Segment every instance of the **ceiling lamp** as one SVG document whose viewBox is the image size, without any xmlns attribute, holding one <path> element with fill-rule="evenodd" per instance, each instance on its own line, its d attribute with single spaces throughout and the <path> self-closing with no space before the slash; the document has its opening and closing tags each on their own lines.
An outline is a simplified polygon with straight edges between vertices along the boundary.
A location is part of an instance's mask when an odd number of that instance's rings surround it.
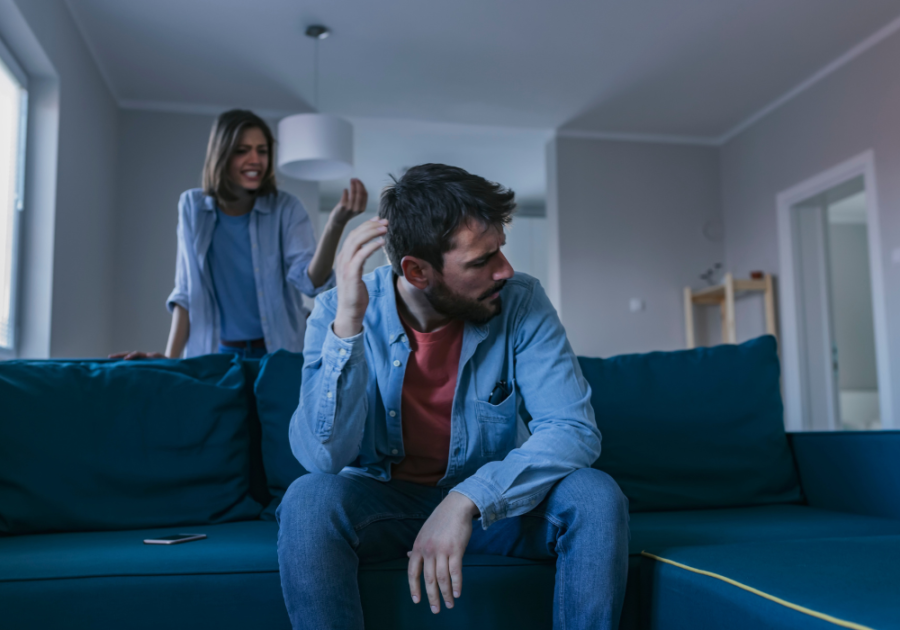
<svg viewBox="0 0 900 630">
<path fill-rule="evenodd" d="M 304 180 L 319 181 L 346 178 L 351 174 L 353 167 L 353 127 L 347 120 L 333 115 L 317 113 L 290 115 L 278 123 L 278 165 L 281 172 L 290 177 Z M 306 35 L 315 40 L 314 59 L 314 108 L 318 110 L 319 58 L 318 50 L 319 42 L 331 33 L 325 26 L 315 25 L 307 28 Z"/>
</svg>

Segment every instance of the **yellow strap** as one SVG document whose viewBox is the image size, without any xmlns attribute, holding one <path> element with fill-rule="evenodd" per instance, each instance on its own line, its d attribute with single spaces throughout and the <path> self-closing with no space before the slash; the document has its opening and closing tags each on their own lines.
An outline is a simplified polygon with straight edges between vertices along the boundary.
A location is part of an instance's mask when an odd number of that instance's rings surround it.
<svg viewBox="0 0 900 630">
<path fill-rule="evenodd" d="M 856 630 L 875 630 L 867 626 L 847 621 L 797 605 L 736 581 L 727 577 L 707 571 L 698 569 L 642 551 L 641 555 L 688 571 L 720 580 L 754 594 L 794 610 L 831 623 L 839 626 Z"/>
</svg>

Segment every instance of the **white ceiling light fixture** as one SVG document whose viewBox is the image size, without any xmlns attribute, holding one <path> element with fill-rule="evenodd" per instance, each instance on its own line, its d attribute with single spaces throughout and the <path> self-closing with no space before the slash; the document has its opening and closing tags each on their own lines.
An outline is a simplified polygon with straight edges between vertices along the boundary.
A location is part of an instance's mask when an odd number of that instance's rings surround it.
<svg viewBox="0 0 900 630">
<path fill-rule="evenodd" d="M 303 180 L 320 181 L 344 178 L 351 174 L 353 167 L 353 127 L 347 120 L 334 115 L 318 113 L 308 113 L 289 116 L 280 121 L 278 127 L 278 165 L 281 172 L 290 177 Z M 314 91 L 313 106 L 318 110 L 319 74 L 319 42 L 330 34 L 329 28 L 319 25 L 307 27 L 306 35 L 314 39 Z"/>
</svg>

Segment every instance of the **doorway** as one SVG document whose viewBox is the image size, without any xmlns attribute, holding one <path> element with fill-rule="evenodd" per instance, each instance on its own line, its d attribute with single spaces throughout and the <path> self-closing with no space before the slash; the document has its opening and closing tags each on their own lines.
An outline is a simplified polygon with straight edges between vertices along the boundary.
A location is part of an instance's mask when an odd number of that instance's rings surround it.
<svg viewBox="0 0 900 630">
<path fill-rule="evenodd" d="M 791 430 L 869 430 L 892 427 L 886 355 L 883 291 L 881 280 L 877 204 L 872 153 L 868 153 L 779 195 L 779 235 L 781 252 L 784 379 L 787 427 Z"/>
</svg>

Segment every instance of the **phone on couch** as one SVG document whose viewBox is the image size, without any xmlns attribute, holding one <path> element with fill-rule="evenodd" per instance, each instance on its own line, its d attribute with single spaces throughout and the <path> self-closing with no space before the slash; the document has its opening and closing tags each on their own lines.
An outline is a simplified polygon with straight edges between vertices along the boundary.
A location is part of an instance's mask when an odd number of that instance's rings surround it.
<svg viewBox="0 0 900 630">
<path fill-rule="evenodd" d="M 177 534 L 158 538 L 145 539 L 143 544 L 167 545 L 171 545 L 199 540 L 207 538 L 206 534 Z"/>
</svg>

